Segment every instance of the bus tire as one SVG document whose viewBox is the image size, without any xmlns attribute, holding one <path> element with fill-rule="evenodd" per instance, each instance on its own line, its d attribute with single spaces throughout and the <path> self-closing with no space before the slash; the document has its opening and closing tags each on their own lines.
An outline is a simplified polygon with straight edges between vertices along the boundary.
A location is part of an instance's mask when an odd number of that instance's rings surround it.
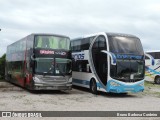
<svg viewBox="0 0 160 120">
<path fill-rule="evenodd" d="M 97 85 L 95 79 L 91 79 L 90 84 L 90 90 L 92 94 L 97 94 Z"/>
<path fill-rule="evenodd" d="M 157 76 L 155 79 L 155 83 L 158 84 L 160 84 L 160 76 Z"/>
<path fill-rule="evenodd" d="M 11 82 L 12 76 L 11 78 L 11 74 L 8 74 L 6 78 L 7 81 L 10 82 Z"/>
</svg>

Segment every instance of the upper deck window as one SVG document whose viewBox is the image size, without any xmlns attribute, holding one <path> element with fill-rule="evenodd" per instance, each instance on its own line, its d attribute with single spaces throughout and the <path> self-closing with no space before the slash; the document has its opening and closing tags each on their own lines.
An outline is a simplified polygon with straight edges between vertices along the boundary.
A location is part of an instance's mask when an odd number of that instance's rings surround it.
<svg viewBox="0 0 160 120">
<path fill-rule="evenodd" d="M 35 48 L 43 48 L 58 49 L 62 49 L 69 50 L 70 48 L 70 42 L 69 38 L 63 37 L 54 36 L 48 35 L 39 35 L 35 37 Z"/>
<path fill-rule="evenodd" d="M 110 51 L 114 53 L 127 54 L 134 54 L 143 55 L 143 49 L 141 43 L 139 39 L 135 37 L 130 37 L 126 36 L 128 37 L 120 36 L 108 36 L 109 42 Z"/>
</svg>

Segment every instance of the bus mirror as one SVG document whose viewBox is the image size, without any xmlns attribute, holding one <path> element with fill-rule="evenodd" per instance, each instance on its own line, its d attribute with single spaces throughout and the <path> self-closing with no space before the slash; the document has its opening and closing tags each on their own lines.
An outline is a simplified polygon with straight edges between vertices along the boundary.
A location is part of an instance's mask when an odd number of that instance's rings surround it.
<svg viewBox="0 0 160 120">
<path fill-rule="evenodd" d="M 111 63 L 112 65 L 116 65 L 116 57 L 114 53 L 104 50 L 100 51 L 104 53 L 105 53 L 111 57 Z"/>
<path fill-rule="evenodd" d="M 30 62 L 30 67 L 33 67 L 35 58 L 34 59 L 34 55 L 35 54 L 31 55 Z"/>
<path fill-rule="evenodd" d="M 36 60 L 34 59 L 34 55 L 35 54 L 31 55 L 31 60 Z"/>
<path fill-rule="evenodd" d="M 154 66 L 155 62 L 155 59 L 149 54 L 145 53 L 145 56 L 149 57 L 150 61 L 151 64 L 148 64 Z"/>
</svg>

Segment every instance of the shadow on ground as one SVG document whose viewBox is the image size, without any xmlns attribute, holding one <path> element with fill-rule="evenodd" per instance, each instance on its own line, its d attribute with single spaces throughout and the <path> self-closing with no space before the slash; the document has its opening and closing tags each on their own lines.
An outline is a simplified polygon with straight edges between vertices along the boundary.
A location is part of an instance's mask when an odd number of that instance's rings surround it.
<svg viewBox="0 0 160 120">
<path fill-rule="evenodd" d="M 121 98 L 124 97 L 124 98 L 129 97 L 137 97 L 136 94 L 120 93 L 109 93 L 98 91 L 96 95 L 94 96 L 98 96 L 109 97 L 113 98 L 112 97 L 114 98 L 117 97 Z M 74 89 L 80 90 L 84 92 L 89 92 L 87 93 L 92 94 L 88 88 L 81 87 L 77 86 L 73 86 Z"/>
<path fill-rule="evenodd" d="M 93 95 L 92 94 L 88 88 L 81 87 L 75 86 L 74 85 L 71 91 L 66 90 L 68 91 L 56 90 L 29 90 L 25 88 L 19 86 L 15 84 L 3 81 L 4 82 L 0 82 L 0 90 L 4 92 L 7 91 L 12 91 L 27 92 L 33 94 L 45 94 L 60 95 L 68 95 L 78 94 L 80 95 L 85 94 L 89 94 Z M 122 98 L 133 97 L 137 97 L 137 94 L 131 94 L 123 93 L 119 94 L 115 93 L 107 93 L 98 91 L 96 95 L 95 95 L 96 97 L 101 96 L 109 98 Z"/>
</svg>

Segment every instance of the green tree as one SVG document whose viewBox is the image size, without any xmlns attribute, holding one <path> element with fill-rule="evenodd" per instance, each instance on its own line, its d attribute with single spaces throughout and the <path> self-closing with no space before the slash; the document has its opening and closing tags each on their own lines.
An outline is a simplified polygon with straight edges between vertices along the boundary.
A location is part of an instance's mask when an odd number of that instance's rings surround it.
<svg viewBox="0 0 160 120">
<path fill-rule="evenodd" d="M 0 79 L 4 79 L 5 77 L 5 64 L 6 58 L 6 54 L 4 54 L 0 59 Z"/>
</svg>

